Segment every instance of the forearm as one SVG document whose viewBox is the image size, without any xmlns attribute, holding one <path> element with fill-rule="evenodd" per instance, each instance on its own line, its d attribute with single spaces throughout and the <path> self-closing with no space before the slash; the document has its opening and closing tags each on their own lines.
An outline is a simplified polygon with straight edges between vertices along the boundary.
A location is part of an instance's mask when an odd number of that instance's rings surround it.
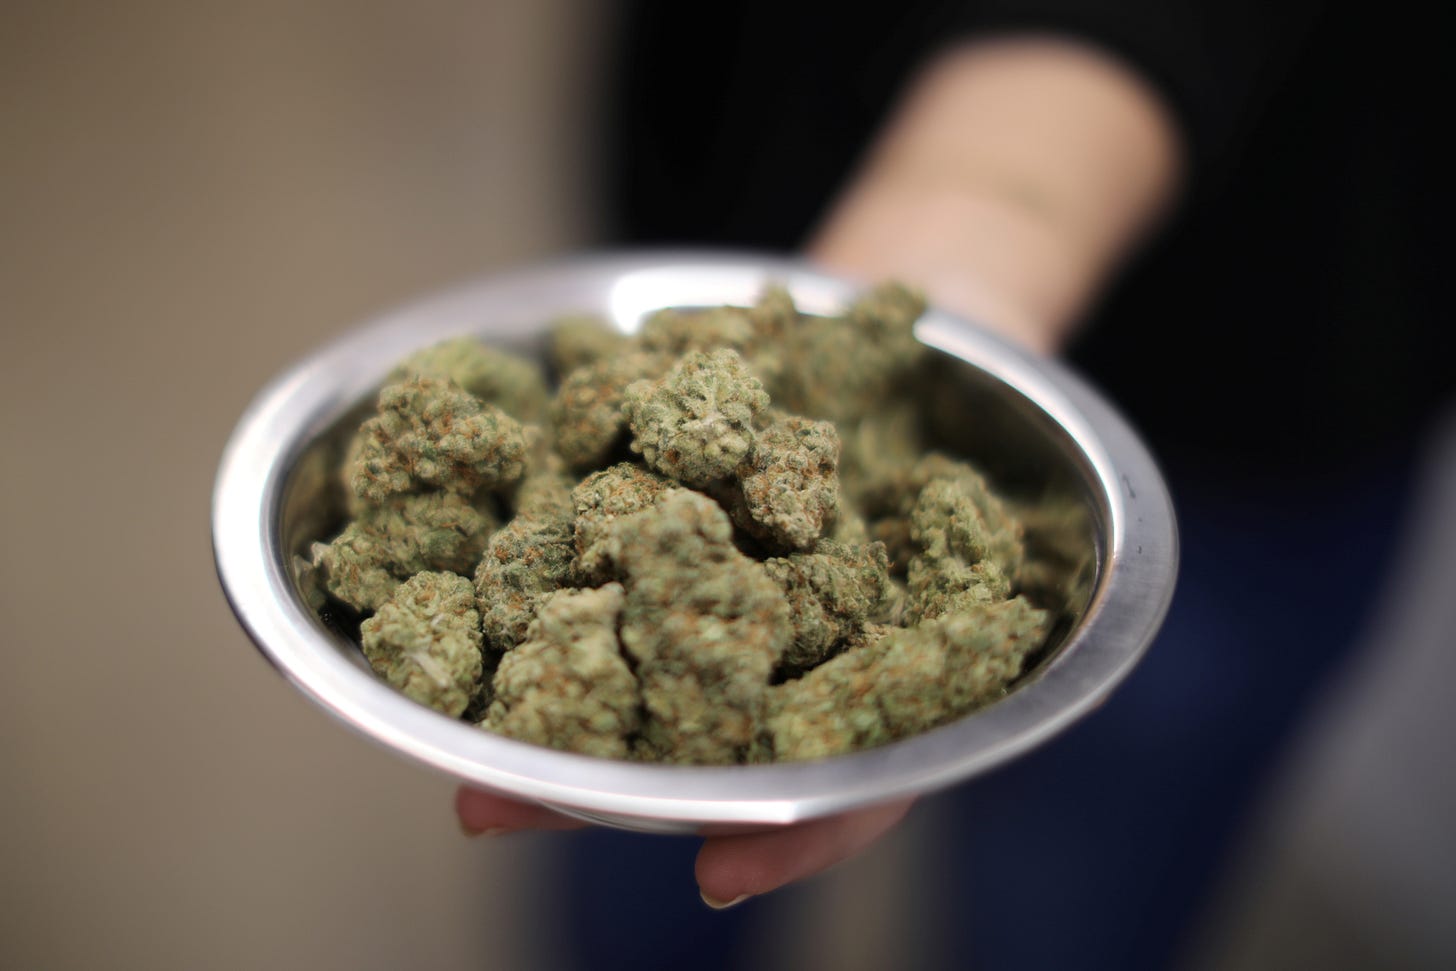
<svg viewBox="0 0 1456 971">
<path fill-rule="evenodd" d="M 934 302 L 982 321 L 1042 352 L 1055 350 L 1116 266 L 1149 231 L 1174 198 L 1181 171 L 1180 146 L 1170 114 L 1146 83 L 1117 61 L 1075 41 L 1043 37 L 1006 37 L 976 41 L 952 50 L 927 67 L 808 246 L 809 256 L 832 270 L 867 279 L 896 275 L 925 287 Z"/>
</svg>

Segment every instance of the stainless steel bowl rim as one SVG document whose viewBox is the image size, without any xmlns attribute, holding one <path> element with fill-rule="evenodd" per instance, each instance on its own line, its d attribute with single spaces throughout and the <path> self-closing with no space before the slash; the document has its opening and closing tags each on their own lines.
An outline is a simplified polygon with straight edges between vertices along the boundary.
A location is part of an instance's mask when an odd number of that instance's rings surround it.
<svg viewBox="0 0 1456 971">
<path fill-rule="evenodd" d="M 788 823 L 944 788 L 1013 758 L 1066 728 L 1106 698 L 1144 653 L 1165 616 L 1173 591 L 1178 552 L 1173 506 L 1155 462 L 1130 426 L 1098 392 L 1062 363 L 1031 354 L 973 323 L 932 307 L 916 327 L 921 340 L 986 371 L 1030 399 L 1068 433 L 1105 494 L 1107 519 L 1100 583 L 1081 625 L 1037 679 L 989 707 L 933 731 L 883 747 L 821 761 L 754 766 L 684 767 L 605 760 L 524 744 L 440 715 L 404 697 L 342 654 L 293 589 L 279 523 L 287 472 L 309 441 L 378 384 L 395 362 L 417 347 L 460 333 L 522 340 L 564 312 L 600 311 L 628 327 L 657 306 L 749 303 L 766 281 L 783 282 L 806 312 L 836 313 L 860 287 L 791 259 L 739 253 L 674 251 L 587 254 L 480 279 L 401 307 L 327 344 L 280 375 L 256 396 L 225 447 L 213 495 L 213 544 L 219 579 L 239 621 L 268 660 L 311 699 L 364 736 L 478 786 L 597 821 L 637 829 L 670 831 Z"/>
</svg>

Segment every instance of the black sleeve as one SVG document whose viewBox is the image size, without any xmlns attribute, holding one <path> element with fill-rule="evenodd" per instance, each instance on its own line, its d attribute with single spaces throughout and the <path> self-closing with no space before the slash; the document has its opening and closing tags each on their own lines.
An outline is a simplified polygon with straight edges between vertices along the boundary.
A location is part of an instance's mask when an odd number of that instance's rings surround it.
<svg viewBox="0 0 1456 971">
<path fill-rule="evenodd" d="M 1110 52 L 1151 82 L 1167 103 L 1180 126 L 1191 167 L 1191 186 L 1201 194 L 1225 180 L 1229 167 L 1236 165 L 1265 105 L 1291 71 L 1322 12 L 1316 0 L 1228 0 L 1194 3 L 1159 0 L 990 0 L 986 2 L 942 4 L 928 27 L 946 40 L 1006 31 L 1042 31 L 1078 37 Z"/>
</svg>

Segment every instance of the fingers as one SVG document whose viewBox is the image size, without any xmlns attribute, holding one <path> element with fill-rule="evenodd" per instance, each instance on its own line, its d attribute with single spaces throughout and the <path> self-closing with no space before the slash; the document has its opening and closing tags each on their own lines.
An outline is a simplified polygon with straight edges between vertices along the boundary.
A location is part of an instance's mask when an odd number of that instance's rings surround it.
<svg viewBox="0 0 1456 971">
<path fill-rule="evenodd" d="M 697 856 L 696 875 L 704 901 L 717 909 L 816 874 L 863 851 L 897 824 L 906 814 L 914 800 L 905 800 L 770 831 L 708 838 Z M 521 830 L 566 830 L 584 828 L 588 824 L 545 808 L 463 786 L 456 791 L 455 806 L 460 825 L 467 835 L 494 835 Z"/>
<path fill-rule="evenodd" d="M 583 828 L 587 823 L 560 814 L 540 806 L 519 802 L 462 785 L 456 792 L 455 807 L 460 824 L 467 835 L 493 835 L 525 829 L 560 830 Z"/>
<path fill-rule="evenodd" d="M 905 800 L 766 832 L 711 838 L 706 841 L 697 858 L 696 875 L 704 901 L 713 907 L 723 907 L 813 875 L 861 852 L 897 824 L 909 810 L 913 800 Z"/>
</svg>

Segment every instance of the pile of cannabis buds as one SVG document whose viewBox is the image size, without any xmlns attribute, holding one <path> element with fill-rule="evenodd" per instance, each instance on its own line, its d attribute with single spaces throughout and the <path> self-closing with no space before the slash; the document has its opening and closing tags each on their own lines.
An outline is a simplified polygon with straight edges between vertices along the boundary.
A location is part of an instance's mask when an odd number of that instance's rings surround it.
<svg viewBox="0 0 1456 971">
<path fill-rule="evenodd" d="M 1020 593 L 1028 565 L 1021 521 L 970 464 L 925 448 L 912 393 L 930 352 L 912 336 L 924 302 L 914 290 L 891 282 L 864 293 L 836 317 L 801 315 L 783 287 L 767 286 L 754 306 L 656 312 L 630 337 L 591 317 L 562 320 L 551 327 L 546 356 L 556 387 L 535 362 L 464 337 L 422 350 L 397 365 L 348 449 L 342 472 L 350 520 L 332 542 L 315 544 L 309 570 L 330 595 L 362 613 L 362 648 L 375 672 L 418 702 L 511 738 L 595 756 L 702 765 L 812 759 L 874 746 L 939 725 L 1002 695 L 1046 637 L 1049 616 Z"/>
</svg>

